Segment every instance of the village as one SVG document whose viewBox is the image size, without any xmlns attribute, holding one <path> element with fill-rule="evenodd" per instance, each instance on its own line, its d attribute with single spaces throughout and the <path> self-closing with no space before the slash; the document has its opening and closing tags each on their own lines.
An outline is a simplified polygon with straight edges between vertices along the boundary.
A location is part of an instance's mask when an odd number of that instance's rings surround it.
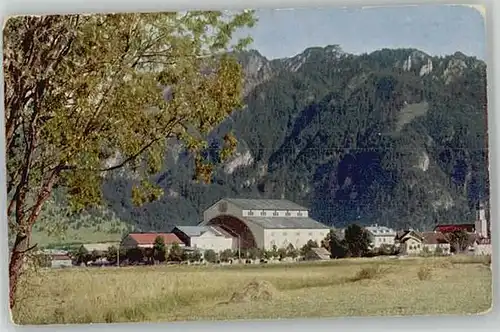
<svg viewBox="0 0 500 332">
<path fill-rule="evenodd" d="M 55 268 L 81 266 L 114 266 L 160 264 L 235 264 L 242 263 L 249 264 L 291 262 L 303 260 L 327 260 L 338 257 L 333 253 L 330 243 L 332 236 L 341 242 L 345 237 L 345 229 L 337 229 L 331 228 L 311 218 L 307 209 L 287 200 L 237 199 L 225 198 L 215 203 L 204 212 L 202 221 L 196 226 L 176 226 L 169 233 L 153 232 L 128 233 L 119 243 L 94 243 L 84 244 L 76 250 L 41 250 L 36 254 L 45 258 L 42 265 Z M 404 230 L 395 230 L 387 226 L 373 225 L 361 228 L 367 235 L 369 242 L 369 252 L 364 257 L 390 256 L 400 258 L 415 256 L 440 256 L 461 253 L 471 255 L 491 255 L 490 225 L 486 217 L 484 204 L 477 204 L 475 221 L 468 223 L 446 224 L 437 224 L 433 230 L 422 231 L 410 229 Z"/>
</svg>

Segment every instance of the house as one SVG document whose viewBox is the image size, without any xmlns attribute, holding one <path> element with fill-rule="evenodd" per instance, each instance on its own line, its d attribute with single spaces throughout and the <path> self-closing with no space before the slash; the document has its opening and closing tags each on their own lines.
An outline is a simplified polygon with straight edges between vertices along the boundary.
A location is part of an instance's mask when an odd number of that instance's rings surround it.
<svg viewBox="0 0 500 332">
<path fill-rule="evenodd" d="M 166 247 L 168 248 L 175 244 L 180 246 L 184 246 L 184 244 L 175 234 L 171 233 L 130 233 L 126 236 L 125 236 L 121 242 L 120 247 L 125 249 L 140 248 L 153 248 L 155 240 L 158 236 L 163 238 Z"/>
<path fill-rule="evenodd" d="M 220 200 L 204 211 L 204 220 L 200 226 L 218 226 L 239 238 L 241 249 L 258 248 L 270 251 L 273 247 L 286 248 L 291 245 L 297 248 L 301 248 L 311 239 L 319 244 L 323 241 L 331 228 L 311 218 L 308 209 L 293 202 L 282 199 L 244 199 L 226 198 Z"/>
<path fill-rule="evenodd" d="M 491 240 L 489 239 L 478 239 L 473 245 L 473 253 L 476 255 L 492 255 L 493 248 L 492 247 Z"/>
<path fill-rule="evenodd" d="M 408 230 L 400 233 L 396 235 L 395 239 L 395 244 L 399 251 L 401 255 L 412 255 L 419 254 L 423 249 L 423 244 L 424 238 L 420 233 L 413 230 Z"/>
<path fill-rule="evenodd" d="M 118 248 L 119 244 L 120 243 L 115 242 L 112 242 L 108 243 L 87 243 L 82 245 L 89 253 L 96 252 L 101 255 L 106 253 L 108 251 L 109 247 L 113 247 Z"/>
<path fill-rule="evenodd" d="M 430 252 L 428 253 L 433 253 L 450 254 L 451 246 L 450 248 L 450 243 L 445 234 L 435 231 L 430 232 L 424 232 L 421 234 L 423 239 L 423 251 Z"/>
<path fill-rule="evenodd" d="M 434 253 L 440 252 L 443 254 L 450 254 L 451 246 L 448 238 L 445 234 L 436 231 L 424 232 L 419 232 L 412 230 L 408 230 L 397 234 L 395 239 L 401 255 L 417 255 L 423 252 Z"/>
<path fill-rule="evenodd" d="M 380 226 L 376 224 L 371 226 L 365 227 L 365 229 L 368 233 L 370 237 L 371 244 L 374 249 L 379 248 L 384 245 L 388 245 L 391 246 L 395 244 L 396 231 L 390 228 L 384 226 Z"/>
<path fill-rule="evenodd" d="M 50 257 L 51 263 L 51 267 L 54 268 L 71 267 L 72 265 L 72 260 L 68 254 L 51 254 Z"/>
<path fill-rule="evenodd" d="M 216 226 L 176 226 L 172 231 L 185 245 L 196 250 L 206 250 L 210 249 L 219 252 L 229 249 L 233 250 L 238 249 L 238 239 L 231 235 L 228 231 Z"/>
</svg>

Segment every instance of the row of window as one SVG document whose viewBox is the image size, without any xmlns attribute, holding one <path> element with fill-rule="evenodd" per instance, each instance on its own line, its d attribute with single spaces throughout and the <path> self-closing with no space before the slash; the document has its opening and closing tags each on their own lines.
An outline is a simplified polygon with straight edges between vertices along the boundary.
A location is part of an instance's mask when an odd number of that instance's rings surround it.
<svg viewBox="0 0 500 332">
<path fill-rule="evenodd" d="M 283 236 L 287 236 L 288 234 L 287 232 L 283 232 L 282 234 Z M 318 234 L 321 236 L 325 236 L 325 233 L 322 232 Z M 313 236 L 313 234 L 314 233 L 310 232 L 309 231 L 308 236 Z M 275 232 L 270 232 L 271 236 L 275 236 Z M 296 236 L 300 236 L 300 232 L 296 232 Z"/>
<path fill-rule="evenodd" d="M 266 211 L 261 211 L 260 214 L 260 216 L 266 216 L 268 215 Z M 254 211 L 249 211 L 248 214 L 248 216 L 253 216 L 255 215 Z M 272 214 L 272 216 L 279 216 L 279 213 L 276 211 L 275 210 Z M 298 211 L 296 215 L 299 217 L 302 217 L 303 215 L 303 213 Z M 292 215 L 289 211 L 285 212 L 285 216 L 289 216 L 288 217 Z M 269 215 L 271 215 L 270 213 Z"/>
<path fill-rule="evenodd" d="M 387 238 L 376 238 L 376 241 L 379 242 L 384 242 L 385 243 Z"/>
</svg>

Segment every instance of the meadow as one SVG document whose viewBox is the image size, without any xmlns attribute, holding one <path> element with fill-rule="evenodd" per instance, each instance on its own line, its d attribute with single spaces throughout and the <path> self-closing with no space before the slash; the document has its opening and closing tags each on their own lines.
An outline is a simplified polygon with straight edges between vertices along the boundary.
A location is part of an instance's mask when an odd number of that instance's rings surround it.
<svg viewBox="0 0 500 332">
<path fill-rule="evenodd" d="M 457 256 L 405 259 L 347 259 L 310 263 L 215 266 L 199 266 L 169 265 L 145 267 L 44 269 L 32 274 L 29 278 L 25 278 L 18 296 L 19 304 L 13 311 L 13 318 L 16 324 L 49 324 L 117 322 L 208 320 L 270 319 L 304 317 L 328 317 L 382 315 L 398 316 L 404 315 L 469 314 L 484 313 L 490 309 L 492 301 L 492 275 L 489 261 L 486 257 Z"/>
</svg>

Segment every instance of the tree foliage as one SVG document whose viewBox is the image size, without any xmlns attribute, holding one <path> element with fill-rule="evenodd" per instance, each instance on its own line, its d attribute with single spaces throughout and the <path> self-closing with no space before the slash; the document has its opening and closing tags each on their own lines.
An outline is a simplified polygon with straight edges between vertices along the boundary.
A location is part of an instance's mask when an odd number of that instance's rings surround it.
<svg viewBox="0 0 500 332">
<path fill-rule="evenodd" d="M 348 226 L 345 230 L 345 243 L 348 253 L 352 257 L 361 257 L 367 254 L 370 250 L 370 238 L 368 233 L 365 229 L 360 226 L 356 224 L 353 224 Z"/>
<path fill-rule="evenodd" d="M 469 237 L 467 232 L 463 230 L 458 230 L 449 234 L 450 242 L 452 249 L 456 252 L 462 252 L 467 249 L 467 248 L 469 244 Z"/>
<path fill-rule="evenodd" d="M 170 248 L 168 255 L 168 261 L 177 262 L 183 261 L 182 260 L 184 256 L 184 250 L 176 243 L 174 243 Z"/>
<path fill-rule="evenodd" d="M 203 256 L 206 261 L 211 263 L 215 263 L 217 260 L 217 256 L 216 252 L 210 249 L 204 251 Z"/>
<path fill-rule="evenodd" d="M 160 262 L 164 262 L 166 259 L 166 254 L 167 250 L 165 245 L 164 238 L 158 235 L 155 239 L 153 246 L 154 255 L 154 259 Z"/>
<path fill-rule="evenodd" d="M 10 230 L 16 237 L 10 266 L 11 302 L 13 307 L 15 288 L 23 255 L 29 248 L 29 238 L 33 226 L 55 186 L 66 186 L 72 211 L 76 211 L 102 203 L 101 186 L 104 173 L 127 166 L 144 180 L 134 185 L 131 193 L 135 202 L 140 204 L 159 198 L 162 192 L 148 177 L 161 169 L 168 139 L 176 139 L 196 156 L 196 174 L 199 179 L 210 182 L 212 168 L 200 155 L 208 132 L 241 105 L 242 72 L 238 63 L 227 51 L 242 49 L 250 40 L 242 39 L 232 44 L 234 30 L 254 24 L 253 12 L 247 11 L 233 15 L 212 12 L 88 15 L 60 15 L 10 18 L 4 28 L 5 121 L 6 133 L 8 213 Z"/>
</svg>

